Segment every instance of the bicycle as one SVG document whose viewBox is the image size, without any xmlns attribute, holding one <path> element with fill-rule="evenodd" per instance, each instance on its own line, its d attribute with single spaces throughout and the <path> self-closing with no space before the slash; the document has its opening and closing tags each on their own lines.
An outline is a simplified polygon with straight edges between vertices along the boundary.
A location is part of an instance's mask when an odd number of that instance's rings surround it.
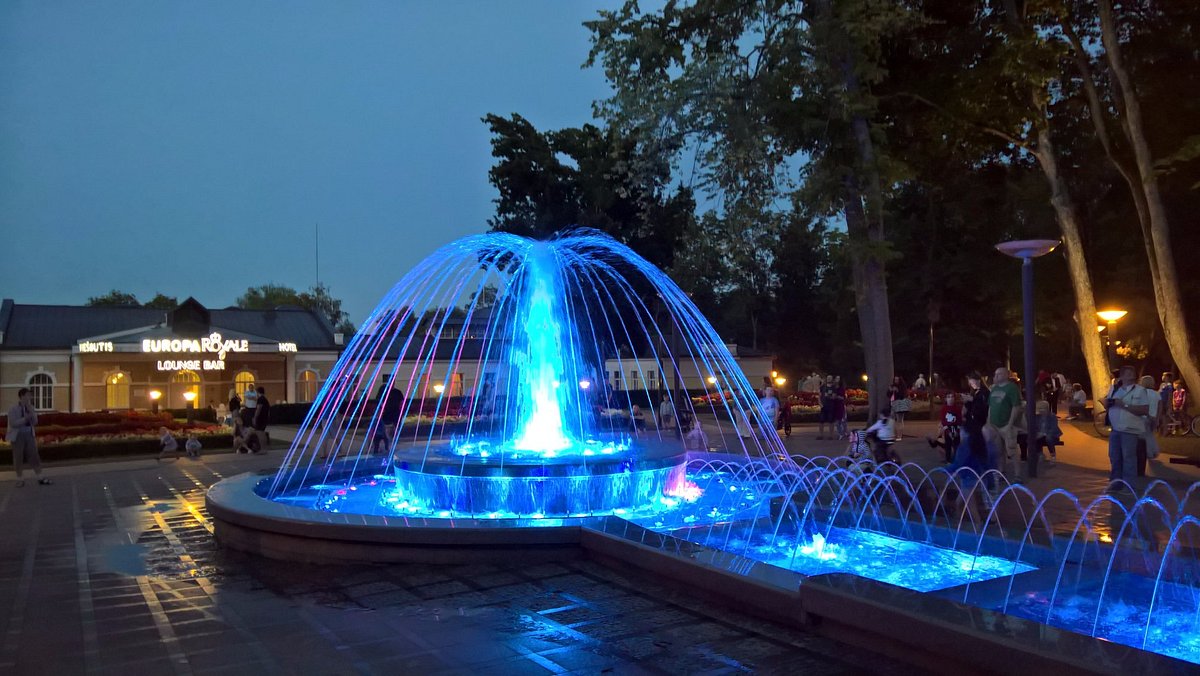
<svg viewBox="0 0 1200 676">
<path fill-rule="evenodd" d="M 1200 436 L 1200 416 L 1192 416 L 1184 411 L 1172 411 L 1167 418 L 1169 418 L 1165 428 L 1164 436 L 1185 436 L 1189 434 L 1196 436 Z"/>
</svg>

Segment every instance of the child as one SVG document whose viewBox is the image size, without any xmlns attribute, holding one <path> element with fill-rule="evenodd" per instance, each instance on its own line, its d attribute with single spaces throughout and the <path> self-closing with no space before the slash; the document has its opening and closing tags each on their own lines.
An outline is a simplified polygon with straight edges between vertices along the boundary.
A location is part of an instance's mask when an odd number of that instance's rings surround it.
<svg viewBox="0 0 1200 676">
<path fill-rule="evenodd" d="M 160 428 L 160 453 L 157 459 L 159 462 L 165 457 L 167 453 L 174 453 L 177 460 L 178 458 L 178 445 L 176 440 L 167 428 L 164 426 Z"/>
<path fill-rule="evenodd" d="M 940 413 L 940 429 L 937 437 L 927 437 L 927 441 L 932 448 L 943 447 L 945 455 L 945 460 L 947 464 L 952 462 L 961 439 L 960 429 L 962 418 L 962 406 L 957 403 L 956 395 L 952 392 L 948 392 Z M 939 436 L 943 441 L 936 440 Z"/>
<path fill-rule="evenodd" d="M 689 419 L 685 418 L 682 422 L 688 425 L 688 429 L 683 438 L 685 450 L 707 451 L 709 447 L 707 437 L 702 428 L 700 421 L 695 416 Z"/>
<path fill-rule="evenodd" d="M 849 444 L 846 452 L 847 462 L 847 469 L 859 474 L 866 473 L 872 471 L 874 465 L 870 449 L 867 443 L 865 432 L 855 431 L 848 434 Z"/>
<path fill-rule="evenodd" d="M 194 459 L 198 459 L 200 455 L 201 445 L 195 434 L 190 434 L 185 444 L 185 450 L 188 457 Z"/>
<path fill-rule="evenodd" d="M 1041 453 L 1044 445 L 1049 451 L 1049 460 L 1052 464 L 1056 462 L 1056 447 L 1061 444 L 1060 438 L 1062 434 L 1057 418 L 1051 411 L 1049 403 L 1043 400 L 1036 402 L 1035 415 L 1035 442 L 1033 451 Z M 1022 450 L 1021 459 L 1026 460 L 1026 452 Z"/>
<path fill-rule="evenodd" d="M 885 407 L 880 411 L 878 420 L 865 431 L 866 438 L 873 441 L 874 458 L 877 463 L 882 463 L 890 460 L 900 465 L 900 458 L 892 448 L 896 439 L 896 433 L 890 407 Z"/>
</svg>

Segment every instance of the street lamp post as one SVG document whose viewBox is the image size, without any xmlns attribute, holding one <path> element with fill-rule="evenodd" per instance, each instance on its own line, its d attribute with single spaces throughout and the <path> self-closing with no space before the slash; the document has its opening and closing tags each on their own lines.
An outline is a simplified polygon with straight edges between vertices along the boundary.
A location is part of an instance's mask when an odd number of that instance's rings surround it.
<svg viewBox="0 0 1200 676">
<path fill-rule="evenodd" d="M 1108 346 L 1107 355 L 1109 362 L 1110 371 L 1113 369 L 1116 362 L 1116 337 L 1115 333 L 1116 322 L 1126 316 L 1128 311 L 1116 309 L 1098 311 L 1097 315 L 1106 322 L 1107 330 L 1106 342 Z"/>
<path fill-rule="evenodd" d="M 1006 242 L 996 245 L 997 251 L 1022 260 L 1022 284 L 1025 376 L 1027 456 L 1027 474 L 1030 479 L 1036 477 L 1040 449 L 1035 448 L 1036 434 L 1035 421 L 1034 330 L 1033 279 L 1032 259 L 1048 254 L 1060 244 L 1059 240 L 1022 240 Z"/>
<path fill-rule="evenodd" d="M 195 402 L 197 395 L 194 391 L 189 390 L 183 393 L 183 396 L 186 402 L 187 410 L 187 422 L 191 424 L 194 420 Z"/>
</svg>

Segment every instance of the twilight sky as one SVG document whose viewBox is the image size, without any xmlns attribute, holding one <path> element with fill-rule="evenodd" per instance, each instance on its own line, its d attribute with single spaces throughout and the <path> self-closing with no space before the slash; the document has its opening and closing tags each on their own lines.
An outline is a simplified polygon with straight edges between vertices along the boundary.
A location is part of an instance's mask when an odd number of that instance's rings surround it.
<svg viewBox="0 0 1200 676">
<path fill-rule="evenodd" d="M 358 324 L 391 286 L 414 264 L 447 241 L 485 230 L 495 194 L 485 176 L 493 160 L 482 115 L 520 113 L 543 131 L 591 121 L 591 102 L 609 92 L 599 69 L 580 70 L 590 43 L 581 22 L 617 2 L 537 0 L 481 1 L 150 0 L 111 2 L 10 0 L 0 5 L 0 296 L 22 303 L 80 304 L 115 287 L 146 301 L 157 291 L 221 308 L 231 304 L 248 286 L 271 282 L 305 289 L 314 282 L 314 225 L 320 223 L 320 276 Z"/>
</svg>

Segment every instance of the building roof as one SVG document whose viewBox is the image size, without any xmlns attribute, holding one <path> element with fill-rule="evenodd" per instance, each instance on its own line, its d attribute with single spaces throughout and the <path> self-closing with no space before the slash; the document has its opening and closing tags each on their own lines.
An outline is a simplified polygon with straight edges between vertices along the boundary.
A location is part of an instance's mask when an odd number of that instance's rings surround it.
<svg viewBox="0 0 1200 676">
<path fill-rule="evenodd" d="M 0 306 L 0 349 L 69 349 L 83 339 L 168 326 L 171 311 L 133 306 L 125 307 L 18 304 L 6 298 Z M 299 350 L 339 350 L 340 346 L 335 343 L 333 330 L 326 318 L 313 311 L 289 306 L 270 310 L 251 310 L 236 308 L 207 310 L 213 328 L 284 342 L 295 342 Z"/>
</svg>

